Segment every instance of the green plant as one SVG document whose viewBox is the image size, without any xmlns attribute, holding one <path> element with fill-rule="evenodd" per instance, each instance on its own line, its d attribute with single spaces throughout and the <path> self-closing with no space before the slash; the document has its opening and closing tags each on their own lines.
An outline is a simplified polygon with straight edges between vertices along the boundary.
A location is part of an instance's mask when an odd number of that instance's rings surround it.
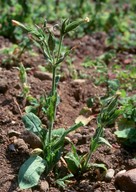
<svg viewBox="0 0 136 192">
<path fill-rule="evenodd" d="M 90 142 L 89 152 L 86 154 L 82 156 L 79 156 L 73 144 L 72 145 L 72 152 L 68 152 L 70 153 L 66 154 L 65 159 L 67 163 L 68 169 L 73 173 L 71 174 L 77 175 L 82 174 L 87 171 L 92 167 L 99 167 L 105 169 L 106 169 L 105 165 L 103 164 L 98 164 L 90 163 L 90 162 L 92 155 L 97 149 L 101 144 L 105 144 L 111 147 L 111 146 L 107 140 L 103 137 L 104 135 L 104 128 L 109 125 L 115 122 L 115 121 L 120 114 L 120 110 L 118 108 L 117 110 L 118 102 L 118 98 L 120 94 L 118 91 L 114 96 L 108 98 L 103 100 L 102 103 L 102 108 L 97 118 L 97 128 L 95 133 L 93 137 Z"/>
<path fill-rule="evenodd" d="M 21 89 L 22 91 L 20 96 L 26 99 L 27 99 L 27 97 L 29 93 L 29 86 L 27 80 L 27 72 L 25 72 L 29 69 L 26 69 L 22 63 L 19 65 L 20 66 L 16 68 L 19 70 L 19 76 L 21 87 Z"/>
<path fill-rule="evenodd" d="M 19 20 L 21 22 L 27 19 L 29 15 L 30 11 L 30 7 L 31 7 L 27 0 L 14 0 L 16 1 L 10 0 L 0 0 L 0 30 L 0 35 L 3 35 L 4 37 L 11 38 L 13 40 L 20 37 L 21 33 L 22 32 L 18 30 L 14 34 L 15 28 L 16 27 L 11 24 L 11 20 L 14 19 Z"/>
<path fill-rule="evenodd" d="M 119 119 L 118 124 L 118 129 L 119 130 L 115 131 L 115 135 L 121 140 L 124 145 L 132 146 L 132 145 L 136 143 L 136 104 L 135 99 L 136 101 L 136 97 L 135 95 L 131 97 L 126 97 L 121 100 L 120 102 L 122 114 L 122 117 Z"/>
<path fill-rule="evenodd" d="M 70 50 L 66 51 L 63 56 L 61 53 L 61 49 L 62 43 L 64 38 L 67 33 L 73 30 L 81 24 L 88 20 L 88 18 L 84 19 L 81 19 L 77 21 L 70 22 L 69 19 L 65 19 L 62 23 L 60 27 L 60 36 L 58 48 L 56 45 L 56 39 L 52 31 L 47 26 L 45 20 L 43 27 L 36 26 L 36 28 L 34 29 L 27 27 L 21 23 L 17 21 L 13 20 L 13 24 L 21 27 L 27 32 L 32 35 L 33 38 L 41 48 L 45 57 L 47 58 L 51 65 L 53 77 L 52 82 L 52 86 L 50 94 L 46 98 L 46 113 L 48 121 L 48 129 L 44 129 L 42 125 L 41 120 L 34 114 L 30 112 L 23 116 L 23 121 L 27 130 L 31 131 L 35 134 L 38 135 L 41 140 L 43 147 L 42 149 L 36 149 L 31 153 L 32 155 L 21 167 L 19 173 L 18 179 L 20 188 L 22 189 L 26 189 L 31 187 L 37 185 L 39 179 L 41 174 L 45 171 L 45 175 L 49 175 L 48 174 L 59 160 L 63 152 L 65 138 L 67 134 L 74 130 L 83 125 L 81 122 L 77 123 L 66 130 L 63 128 L 57 129 L 53 129 L 56 116 L 56 109 L 59 102 L 59 96 L 57 92 L 57 87 L 59 79 L 56 75 L 56 71 L 60 64 L 65 58 L 69 54 Z M 41 154 L 41 156 L 38 155 Z"/>
<path fill-rule="evenodd" d="M 19 66 L 19 64 L 21 61 L 21 57 L 23 53 L 24 53 L 27 48 L 28 51 L 28 47 L 30 50 L 30 40 L 23 38 L 23 40 L 19 45 L 13 44 L 10 46 L 6 48 L 4 48 L 0 50 L 0 53 L 4 55 L 4 59 L 2 61 L 2 65 L 5 67 L 9 68 L 15 66 Z"/>
</svg>

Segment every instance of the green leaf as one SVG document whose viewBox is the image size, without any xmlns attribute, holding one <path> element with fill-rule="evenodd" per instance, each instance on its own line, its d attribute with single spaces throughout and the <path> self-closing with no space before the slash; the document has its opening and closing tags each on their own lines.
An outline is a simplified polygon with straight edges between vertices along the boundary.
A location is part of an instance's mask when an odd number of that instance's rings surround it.
<svg viewBox="0 0 136 192">
<path fill-rule="evenodd" d="M 60 147 L 61 147 L 64 142 L 64 140 L 68 133 L 72 132 L 73 131 L 82 126 L 84 125 L 80 122 L 80 123 L 74 125 L 67 129 L 63 132 L 62 133 L 62 134 L 59 140 L 57 140 L 56 145 L 55 143 L 54 148 L 56 148 L 56 149 Z M 62 129 L 62 128 L 61 127 L 61 129 Z"/>
<path fill-rule="evenodd" d="M 119 130 L 114 132 L 115 134 L 115 136 L 116 134 L 118 138 L 129 139 L 133 138 L 135 135 L 135 141 L 136 139 L 136 128 L 126 128 L 128 129 Z"/>
<path fill-rule="evenodd" d="M 69 22 L 69 19 L 65 19 L 62 24 L 61 29 L 61 35 L 64 35 L 65 33 L 65 29 Z"/>
<path fill-rule="evenodd" d="M 85 21 L 81 20 L 77 20 L 79 21 L 74 21 L 70 23 L 65 27 L 65 31 L 63 32 L 67 33 L 73 30 Z"/>
<path fill-rule="evenodd" d="M 55 40 L 52 33 L 50 31 L 48 40 L 48 44 L 50 51 L 52 51 L 53 52 L 55 48 Z"/>
<path fill-rule="evenodd" d="M 54 114 L 56 106 L 57 100 L 57 93 L 54 93 L 56 94 L 50 97 L 50 101 L 49 106 L 47 112 L 48 119 L 49 121 L 53 121 L 54 119 L 54 115 L 56 114 Z"/>
<path fill-rule="evenodd" d="M 33 106 L 29 105 L 31 106 L 26 106 L 25 108 L 25 112 L 28 113 L 32 112 L 32 113 L 36 114 L 37 112 L 37 106 Z"/>
<path fill-rule="evenodd" d="M 87 107 L 89 108 L 93 107 L 94 103 L 94 98 L 89 98 L 87 101 Z"/>
<path fill-rule="evenodd" d="M 76 174 L 79 170 L 81 162 L 80 164 L 80 158 L 77 153 L 75 146 L 71 143 L 72 145 L 72 151 L 66 154 L 66 156 L 64 157 L 66 161 L 68 168 L 73 174 Z"/>
<path fill-rule="evenodd" d="M 130 128 L 134 128 L 135 126 L 135 122 L 131 120 L 129 120 L 125 118 L 121 118 L 118 123 L 118 129 L 121 130 L 127 129 Z"/>
<path fill-rule="evenodd" d="M 62 136 L 64 137 L 69 133 L 73 131 L 82 126 L 83 126 L 85 125 L 81 122 L 78 123 L 72 126 L 66 130 L 65 131 L 64 135 Z"/>
<path fill-rule="evenodd" d="M 67 164 L 69 170 L 74 174 L 76 174 L 78 171 L 80 166 L 80 162 L 79 158 L 76 158 L 78 157 L 73 154 L 75 153 L 70 152 L 64 157 Z"/>
<path fill-rule="evenodd" d="M 27 189 L 32 187 L 38 184 L 39 179 L 41 174 L 42 174 L 45 169 L 46 163 L 45 159 L 44 161 L 40 156 L 31 156 L 21 167 L 19 171 L 19 173 L 18 180 L 20 189 Z"/>
<path fill-rule="evenodd" d="M 31 113 L 28 113 L 22 117 L 23 122 L 25 125 L 25 127 L 27 130 L 32 132 L 39 136 L 41 136 L 41 132 L 42 130 L 41 125 L 42 125 L 41 121 L 35 114 Z"/>
<path fill-rule="evenodd" d="M 93 167 L 101 168 L 105 170 L 106 172 L 107 170 L 107 169 L 105 165 L 106 164 L 103 164 L 91 163 L 90 166 Z"/>
<path fill-rule="evenodd" d="M 109 147 L 113 147 L 112 146 L 105 138 L 101 137 L 99 137 L 99 143 L 101 144 L 102 143 L 108 145 Z"/>
<path fill-rule="evenodd" d="M 108 80 L 108 85 L 111 90 L 113 90 L 113 92 L 114 94 L 116 90 L 117 91 L 119 89 L 120 83 L 118 79 L 111 79 L 113 80 Z"/>
<path fill-rule="evenodd" d="M 65 188 L 66 186 L 65 182 L 68 183 L 70 178 L 73 177 L 73 174 L 69 174 L 67 175 L 62 178 L 57 179 L 56 182 L 60 187 Z"/>
</svg>

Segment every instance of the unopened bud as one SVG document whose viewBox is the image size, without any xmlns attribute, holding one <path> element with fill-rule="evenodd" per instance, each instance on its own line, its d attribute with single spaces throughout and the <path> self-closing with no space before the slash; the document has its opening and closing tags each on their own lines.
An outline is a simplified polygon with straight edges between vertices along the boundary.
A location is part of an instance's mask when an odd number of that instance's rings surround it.
<svg viewBox="0 0 136 192">
<path fill-rule="evenodd" d="M 87 17 L 83 20 L 87 23 L 90 21 L 89 17 Z"/>
</svg>

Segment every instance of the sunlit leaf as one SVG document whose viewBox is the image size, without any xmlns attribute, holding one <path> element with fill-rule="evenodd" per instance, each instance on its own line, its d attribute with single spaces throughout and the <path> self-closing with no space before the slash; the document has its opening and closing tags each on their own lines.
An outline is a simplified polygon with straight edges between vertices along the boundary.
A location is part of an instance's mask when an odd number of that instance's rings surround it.
<svg viewBox="0 0 136 192">
<path fill-rule="evenodd" d="M 81 115 L 77 117 L 75 121 L 76 124 L 81 122 L 84 126 L 88 124 L 93 118 L 94 120 L 94 116 L 86 117 L 82 115 Z"/>
<path fill-rule="evenodd" d="M 41 129 L 42 131 L 41 125 L 42 125 L 41 121 L 35 114 L 31 113 L 29 113 L 25 114 L 22 118 L 23 122 L 25 125 L 25 127 L 27 130 L 32 132 L 35 133 L 35 134 L 40 136 L 41 134 Z"/>
<path fill-rule="evenodd" d="M 19 173 L 18 180 L 20 189 L 27 189 L 32 187 L 38 184 L 39 179 L 45 168 L 46 164 L 46 162 L 39 156 L 31 156 L 21 167 L 19 171 Z"/>
</svg>

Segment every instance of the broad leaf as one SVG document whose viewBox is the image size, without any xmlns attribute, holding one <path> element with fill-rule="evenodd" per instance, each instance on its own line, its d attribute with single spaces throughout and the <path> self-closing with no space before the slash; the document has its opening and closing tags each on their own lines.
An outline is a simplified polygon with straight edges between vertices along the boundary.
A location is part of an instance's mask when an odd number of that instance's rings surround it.
<svg viewBox="0 0 136 192">
<path fill-rule="evenodd" d="M 41 121 L 35 114 L 31 113 L 28 113 L 22 117 L 23 122 L 25 125 L 25 127 L 27 130 L 32 132 L 39 136 L 41 136 L 41 132 L 42 130 L 41 125 L 42 125 Z"/>
<path fill-rule="evenodd" d="M 66 161 L 68 168 L 73 174 L 76 174 L 78 171 L 80 167 L 80 162 L 78 158 L 71 152 L 69 152 L 65 157 L 65 161 Z"/>
<path fill-rule="evenodd" d="M 133 138 L 134 136 L 136 138 L 136 128 L 126 128 L 128 129 L 120 130 L 116 131 L 115 134 L 116 134 L 118 138 L 129 139 Z M 135 139 L 135 140 L 136 140 L 136 139 Z"/>
<path fill-rule="evenodd" d="M 46 163 L 45 159 L 44 161 L 40 156 L 31 156 L 21 167 L 19 171 L 19 173 L 18 180 L 20 189 L 27 189 L 32 187 L 38 184 L 39 179 L 41 174 L 42 174 L 45 169 Z"/>
<path fill-rule="evenodd" d="M 69 170 L 74 174 L 75 174 L 79 171 L 80 165 L 80 158 L 77 153 L 75 146 L 72 144 L 72 152 L 67 153 L 65 157 L 66 162 Z"/>
</svg>

